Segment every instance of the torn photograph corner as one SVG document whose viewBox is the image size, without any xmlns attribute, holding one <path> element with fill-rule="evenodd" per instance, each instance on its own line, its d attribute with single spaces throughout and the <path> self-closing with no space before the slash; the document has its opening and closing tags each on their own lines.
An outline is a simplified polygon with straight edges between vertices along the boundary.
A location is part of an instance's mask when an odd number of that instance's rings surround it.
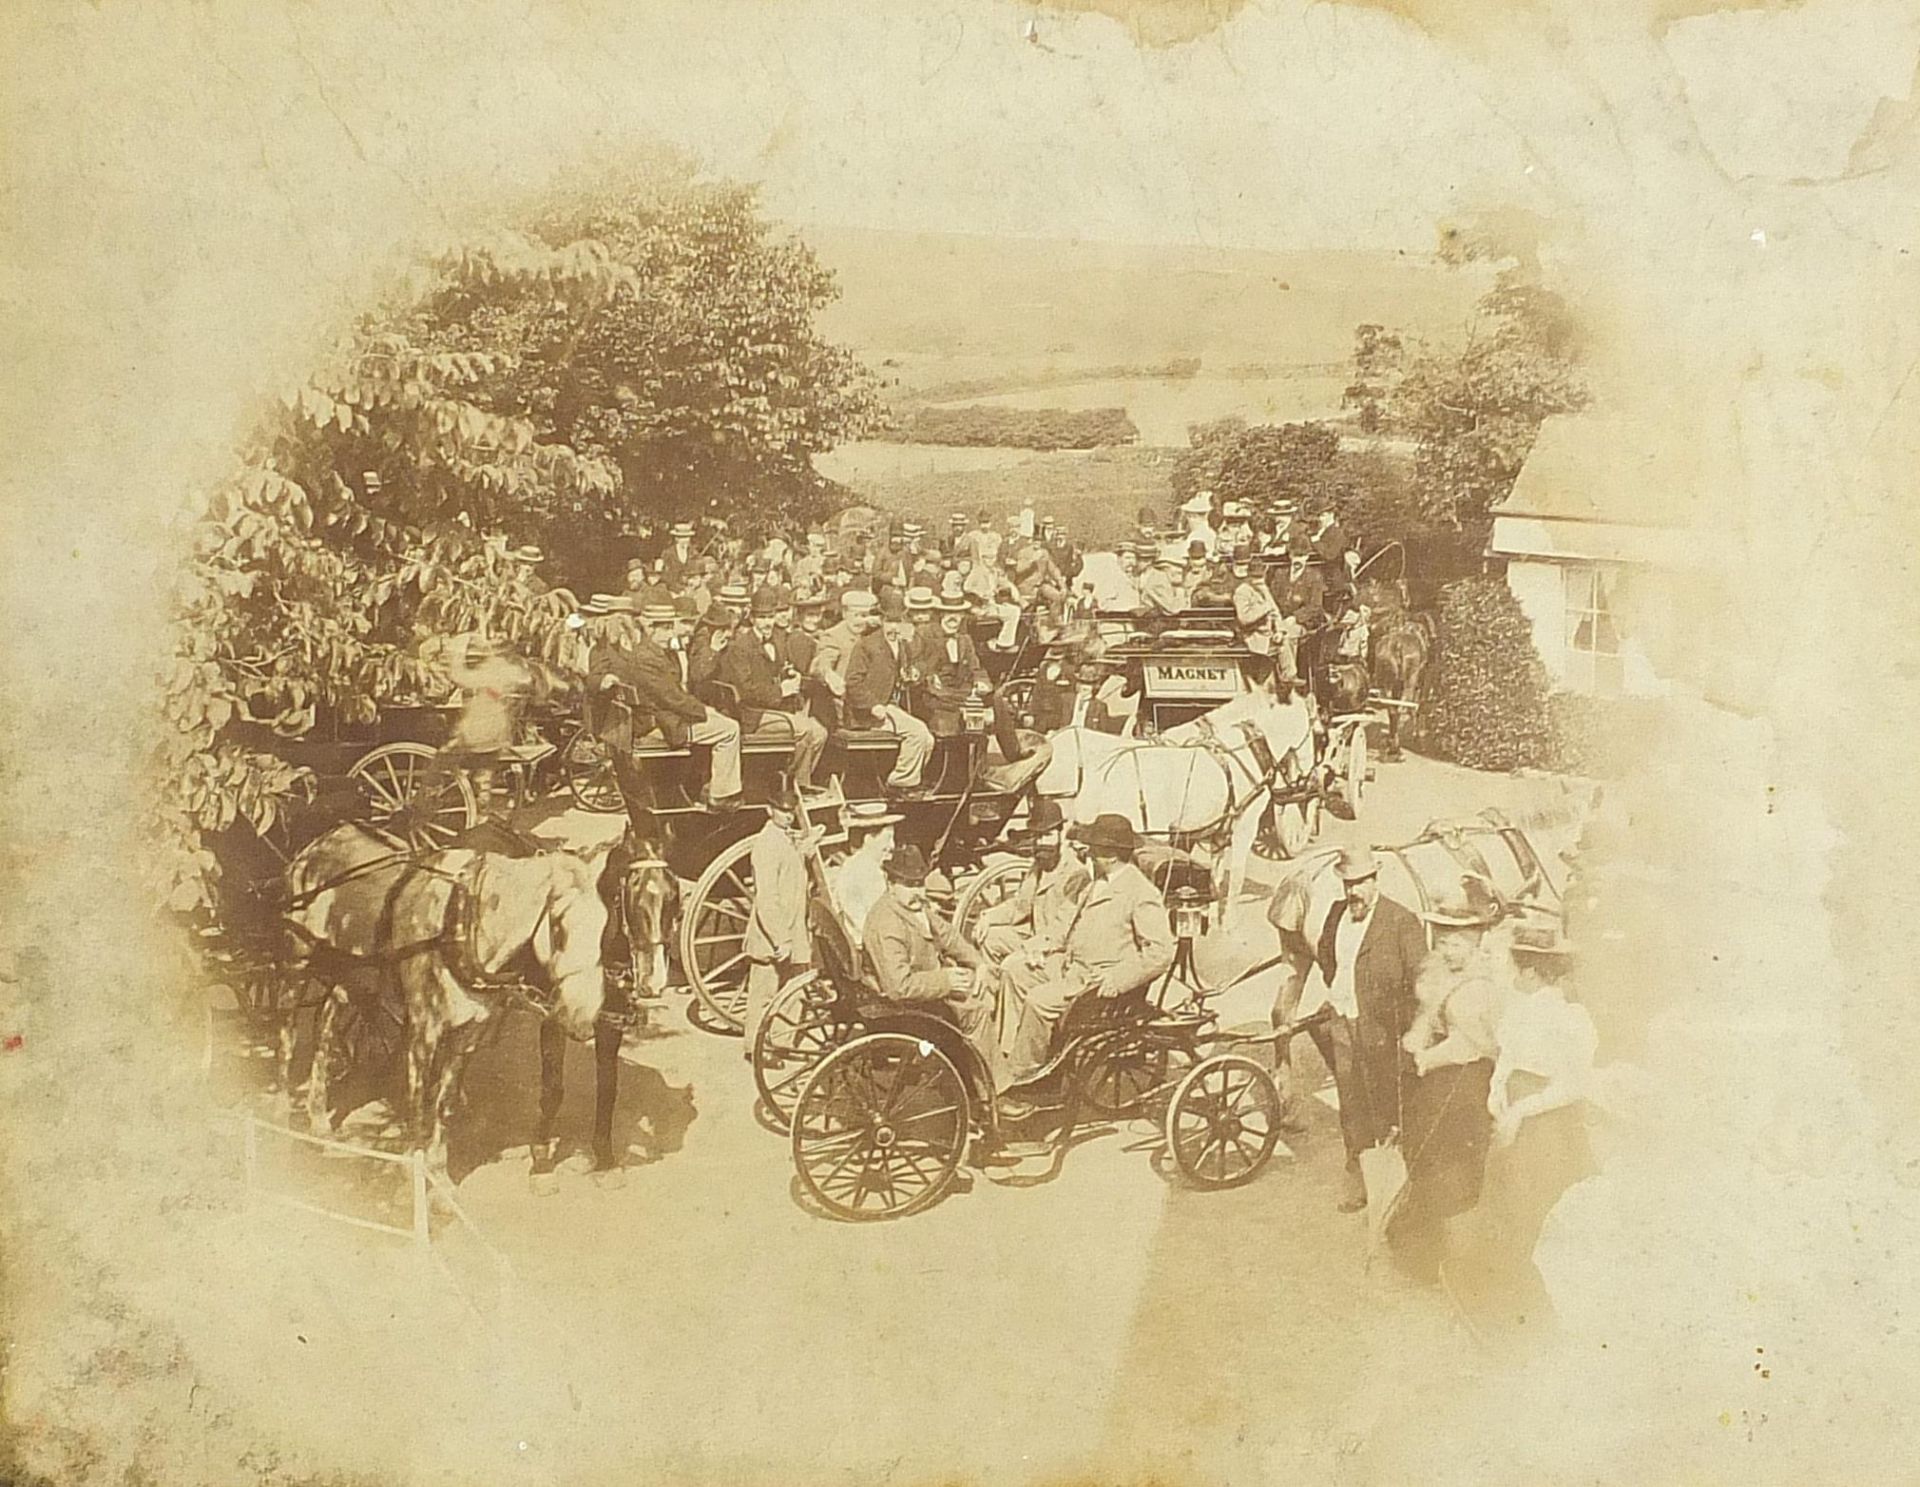
<svg viewBox="0 0 1920 1487">
<path fill-rule="evenodd" d="M 1920 1283 L 1914 751 L 1919 729 L 1920 16 L 1904 1 L 926 0 L 18 3 L 7 27 L 0 624 L 0 1479 L 40 1484 L 716 1484 L 1857 1484 L 1909 1480 Z"/>
</svg>

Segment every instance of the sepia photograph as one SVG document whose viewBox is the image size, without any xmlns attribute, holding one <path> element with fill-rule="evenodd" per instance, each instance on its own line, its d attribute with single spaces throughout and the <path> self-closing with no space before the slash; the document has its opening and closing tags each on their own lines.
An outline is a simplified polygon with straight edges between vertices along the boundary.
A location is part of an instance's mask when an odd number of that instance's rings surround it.
<svg viewBox="0 0 1920 1487">
<path fill-rule="evenodd" d="M 18 1 L 6 29 L 0 787 L 0 1482 L 331 1487 L 464 1483 L 965 1487 L 1911 1483 L 1920 1315 L 1920 917 L 1910 877 L 1920 716 L 1920 12 L 1907 0 L 716 0 Z"/>
</svg>

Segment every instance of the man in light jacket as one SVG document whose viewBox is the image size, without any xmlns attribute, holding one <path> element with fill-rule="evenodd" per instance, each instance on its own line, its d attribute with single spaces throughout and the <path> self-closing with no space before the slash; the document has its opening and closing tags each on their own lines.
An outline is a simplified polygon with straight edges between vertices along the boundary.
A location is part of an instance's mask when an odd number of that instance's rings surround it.
<svg viewBox="0 0 1920 1487">
<path fill-rule="evenodd" d="M 792 801 L 777 794 L 767 802 L 768 821 L 753 839 L 749 859 L 753 888 L 752 907 L 742 946 L 749 962 L 745 1016 L 745 1055 L 750 1062 L 758 1031 L 781 984 L 811 963 L 811 946 L 807 915 L 807 873 L 797 832 L 797 814 Z"/>
</svg>

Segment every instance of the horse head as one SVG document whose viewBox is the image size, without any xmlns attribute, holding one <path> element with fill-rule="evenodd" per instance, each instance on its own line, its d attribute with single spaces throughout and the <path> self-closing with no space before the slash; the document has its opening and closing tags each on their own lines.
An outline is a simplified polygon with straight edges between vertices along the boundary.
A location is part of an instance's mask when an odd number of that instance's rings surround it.
<svg viewBox="0 0 1920 1487">
<path fill-rule="evenodd" d="M 667 950 L 668 921 L 678 898 L 678 883 L 665 861 L 663 841 L 656 830 L 641 830 L 637 819 L 607 859 L 600 887 L 602 901 L 618 903 L 634 973 L 636 995 L 652 998 L 664 993 L 669 981 Z M 651 827 L 651 813 L 643 813 L 647 824 Z"/>
</svg>

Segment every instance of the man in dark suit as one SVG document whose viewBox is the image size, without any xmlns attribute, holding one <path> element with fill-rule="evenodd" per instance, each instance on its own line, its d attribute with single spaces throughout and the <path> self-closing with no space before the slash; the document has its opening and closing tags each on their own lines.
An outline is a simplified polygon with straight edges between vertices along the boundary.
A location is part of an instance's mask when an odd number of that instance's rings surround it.
<svg viewBox="0 0 1920 1487">
<path fill-rule="evenodd" d="M 692 546 L 695 530 L 692 523 L 683 521 L 672 524 L 669 531 L 670 542 L 655 562 L 655 580 L 670 593 L 679 593 L 694 557 Z"/>
<path fill-rule="evenodd" d="M 1304 545 L 1291 546 L 1287 568 L 1270 574 L 1269 583 L 1276 605 L 1287 624 L 1282 631 L 1282 650 L 1291 652 L 1289 667 L 1295 676 L 1308 677 L 1315 697 L 1326 696 L 1324 669 L 1321 658 L 1321 637 L 1326 621 L 1327 587 L 1319 571 L 1309 563 L 1310 549 Z"/>
<path fill-rule="evenodd" d="M 920 791 L 923 770 L 932 750 L 933 738 L 928 726 L 899 704 L 909 671 L 912 622 L 907 618 L 903 595 L 891 590 L 880 600 L 880 626 L 859 636 L 846 663 L 843 719 L 849 727 L 885 727 L 901 736 L 896 765 L 886 783 L 896 794 Z"/>
<path fill-rule="evenodd" d="M 825 748 L 828 730 L 806 712 L 801 695 L 802 674 L 793 662 L 777 622 L 782 600 L 779 592 L 763 587 L 751 596 L 749 625 L 742 627 L 719 656 L 714 679 L 732 689 L 739 710 L 738 718 L 743 728 L 752 733 L 770 725 L 791 732 L 795 740 L 791 768 L 795 787 L 807 795 L 815 792 L 814 771 Z"/>
<path fill-rule="evenodd" d="M 1427 952 L 1425 936 L 1416 914 L 1379 893 L 1380 862 L 1368 848 L 1344 848 L 1335 865 L 1345 893 L 1328 914 L 1315 945 L 1315 969 L 1294 1016 L 1301 1019 L 1323 1008 L 1331 1011 L 1323 1052 L 1329 1052 L 1339 1096 L 1342 1133 L 1347 1156 L 1346 1182 L 1339 1206 L 1342 1212 L 1359 1211 L 1367 1202 L 1359 1161 L 1361 1152 L 1390 1140 L 1403 1127 L 1402 1090 L 1413 1081 L 1410 1069 L 1404 1069 L 1403 1041 L 1418 1011 L 1414 985 Z"/>
<path fill-rule="evenodd" d="M 632 696 L 634 738 L 655 729 L 675 748 L 690 744 L 711 746 L 710 781 L 700 803 L 723 810 L 736 809 L 741 791 L 740 727 L 737 722 L 711 710 L 685 690 L 676 658 L 668 652 L 678 614 L 672 604 L 654 604 L 639 612 L 640 634 L 629 645 L 618 642 L 604 617 L 634 611 L 630 598 L 615 596 L 593 607 L 601 631 L 595 635 L 589 662 L 589 689 L 596 697 L 624 686 Z"/>
<path fill-rule="evenodd" d="M 925 715 L 935 737 L 948 737 L 963 731 L 963 706 L 971 696 L 986 689 L 987 676 L 966 625 L 969 606 L 964 597 L 957 595 L 935 601 L 939 619 L 916 636 L 911 663 L 920 678 Z"/>
</svg>

